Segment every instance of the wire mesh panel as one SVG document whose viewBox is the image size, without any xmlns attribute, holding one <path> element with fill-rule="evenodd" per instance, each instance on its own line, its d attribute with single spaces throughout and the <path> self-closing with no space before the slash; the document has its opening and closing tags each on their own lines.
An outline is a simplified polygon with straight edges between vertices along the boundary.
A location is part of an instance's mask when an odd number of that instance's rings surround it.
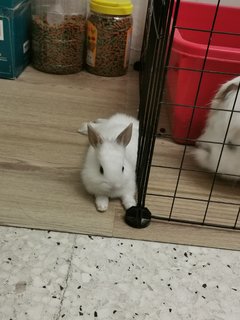
<svg viewBox="0 0 240 320">
<path fill-rule="evenodd" d="M 138 162 L 137 166 L 138 208 L 147 207 L 152 213 L 153 218 L 177 222 L 235 229 L 240 229 L 240 107 L 239 78 L 235 78 L 240 74 L 240 28 L 237 23 L 240 12 L 240 8 L 229 8 L 222 5 L 220 0 L 213 5 L 186 2 L 178 0 L 161 1 L 150 0 L 148 7 L 141 61 L 140 86 L 140 103 L 139 112 L 140 130 Z M 200 160 L 196 150 L 206 152 L 205 160 Z M 234 84 L 231 83 L 219 91 L 220 86 L 232 79 L 236 79 Z"/>
</svg>

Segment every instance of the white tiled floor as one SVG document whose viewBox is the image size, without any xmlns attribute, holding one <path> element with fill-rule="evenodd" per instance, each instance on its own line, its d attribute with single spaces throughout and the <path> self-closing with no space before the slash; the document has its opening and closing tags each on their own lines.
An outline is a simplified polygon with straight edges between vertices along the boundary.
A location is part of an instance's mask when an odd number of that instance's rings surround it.
<svg viewBox="0 0 240 320">
<path fill-rule="evenodd" d="M 186 320 L 191 319 L 198 320 L 238 320 L 240 316 L 240 252 L 181 246 L 147 242 L 85 236 L 61 233 L 0 227 L 0 320 L 53 320 L 62 319 L 66 320 L 85 319 L 123 320 L 134 319 L 163 320 L 167 319 Z"/>
</svg>

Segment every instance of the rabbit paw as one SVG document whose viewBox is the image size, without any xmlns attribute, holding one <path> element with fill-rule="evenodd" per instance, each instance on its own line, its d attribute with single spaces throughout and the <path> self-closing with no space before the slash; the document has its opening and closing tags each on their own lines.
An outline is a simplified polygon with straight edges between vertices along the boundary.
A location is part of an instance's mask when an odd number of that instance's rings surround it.
<svg viewBox="0 0 240 320">
<path fill-rule="evenodd" d="M 95 201 L 96 205 L 98 211 L 103 212 L 107 210 L 108 209 L 108 205 L 109 201 L 108 197 L 102 196 L 97 196 Z"/>
<path fill-rule="evenodd" d="M 131 195 L 127 196 L 126 196 L 122 198 L 122 202 L 124 207 L 126 210 L 133 206 L 136 206 L 136 201 L 133 196 L 129 196 Z"/>
<path fill-rule="evenodd" d="M 93 122 L 97 124 L 103 123 L 107 120 L 106 119 L 100 118 L 97 119 Z"/>
<path fill-rule="evenodd" d="M 95 128 L 99 127 L 97 126 L 105 122 L 107 120 L 105 119 L 100 118 L 96 120 L 92 122 L 93 121 L 87 122 L 82 123 L 81 127 L 78 130 L 79 133 L 86 135 L 88 134 L 88 125 L 90 125 L 94 128 Z"/>
<path fill-rule="evenodd" d="M 83 122 L 81 126 L 78 130 L 78 132 L 82 134 L 87 135 L 88 131 L 88 122 L 84 122 L 84 124 Z"/>
</svg>

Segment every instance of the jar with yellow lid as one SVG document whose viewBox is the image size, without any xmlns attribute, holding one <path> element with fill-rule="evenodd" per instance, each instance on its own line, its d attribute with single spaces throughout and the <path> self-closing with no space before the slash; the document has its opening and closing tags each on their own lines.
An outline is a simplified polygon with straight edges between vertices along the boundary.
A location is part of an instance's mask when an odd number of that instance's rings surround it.
<svg viewBox="0 0 240 320">
<path fill-rule="evenodd" d="M 119 76 L 126 74 L 128 68 L 132 31 L 132 12 L 133 6 L 130 0 L 91 0 L 90 5 L 90 14 L 87 21 L 87 44 L 86 67 L 89 72 L 97 75 L 110 77 Z"/>
</svg>

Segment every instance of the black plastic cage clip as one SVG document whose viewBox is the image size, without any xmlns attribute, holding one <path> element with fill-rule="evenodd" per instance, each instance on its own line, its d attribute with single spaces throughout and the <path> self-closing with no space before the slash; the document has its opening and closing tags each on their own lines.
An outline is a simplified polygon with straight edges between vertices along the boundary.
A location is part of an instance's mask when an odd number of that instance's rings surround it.
<svg viewBox="0 0 240 320">
<path fill-rule="evenodd" d="M 150 224 L 152 216 L 150 211 L 147 208 L 138 206 L 134 206 L 126 210 L 125 221 L 128 225 L 134 228 L 139 228 L 139 229 L 147 227 Z"/>
</svg>

